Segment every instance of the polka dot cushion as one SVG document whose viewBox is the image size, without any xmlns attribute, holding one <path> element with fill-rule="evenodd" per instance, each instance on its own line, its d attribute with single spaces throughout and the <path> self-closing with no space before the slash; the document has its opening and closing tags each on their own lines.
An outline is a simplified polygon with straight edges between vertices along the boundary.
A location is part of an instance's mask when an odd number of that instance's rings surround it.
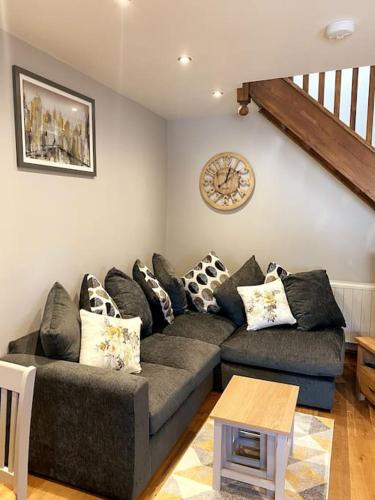
<svg viewBox="0 0 375 500">
<path fill-rule="evenodd" d="M 193 305 L 200 312 L 205 312 L 216 313 L 220 309 L 214 296 L 215 289 L 229 277 L 228 271 L 222 261 L 218 258 L 214 252 L 210 252 L 207 256 L 182 278 L 185 289 L 190 297 Z"/>
<path fill-rule="evenodd" d="M 137 260 L 133 267 L 133 279 L 136 280 L 143 290 L 149 302 L 153 316 L 155 324 L 158 327 L 162 326 L 166 322 L 170 324 L 174 321 L 174 317 L 171 300 L 167 292 L 166 292 L 150 269 L 139 260 Z"/>
<path fill-rule="evenodd" d="M 83 309 L 93 313 L 119 318 L 121 318 L 121 315 L 117 306 L 113 300 L 97 278 L 90 274 L 86 274 L 83 279 L 81 287 L 80 298 L 80 309 Z"/>
<path fill-rule="evenodd" d="M 283 268 L 278 264 L 274 262 L 270 262 L 268 267 L 267 272 L 264 283 L 268 283 L 274 281 L 278 279 L 283 279 L 290 274 L 288 271 Z"/>
</svg>

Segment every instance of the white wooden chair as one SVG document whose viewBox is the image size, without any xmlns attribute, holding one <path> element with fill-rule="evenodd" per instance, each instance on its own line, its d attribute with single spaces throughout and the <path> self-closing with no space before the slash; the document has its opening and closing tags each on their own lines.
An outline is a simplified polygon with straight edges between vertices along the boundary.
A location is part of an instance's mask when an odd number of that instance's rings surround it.
<svg viewBox="0 0 375 500">
<path fill-rule="evenodd" d="M 30 425 L 36 367 L 25 367 L 10 363 L 0 361 L 0 385 L 1 389 L 0 410 L 0 481 L 12 486 L 16 496 L 17 500 L 27 500 L 28 466 Z"/>
</svg>

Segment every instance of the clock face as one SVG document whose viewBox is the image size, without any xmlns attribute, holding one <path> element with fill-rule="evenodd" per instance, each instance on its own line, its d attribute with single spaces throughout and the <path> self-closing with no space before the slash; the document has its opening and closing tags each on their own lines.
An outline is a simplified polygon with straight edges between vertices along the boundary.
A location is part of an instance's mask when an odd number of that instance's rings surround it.
<svg viewBox="0 0 375 500">
<path fill-rule="evenodd" d="M 200 177 L 200 188 L 201 194 L 205 201 L 211 206 L 220 210 L 233 210 L 243 205 L 250 197 L 254 189 L 255 183 L 254 173 L 248 161 L 242 156 L 235 153 L 225 152 L 217 155 L 210 159 L 203 168 Z"/>
</svg>

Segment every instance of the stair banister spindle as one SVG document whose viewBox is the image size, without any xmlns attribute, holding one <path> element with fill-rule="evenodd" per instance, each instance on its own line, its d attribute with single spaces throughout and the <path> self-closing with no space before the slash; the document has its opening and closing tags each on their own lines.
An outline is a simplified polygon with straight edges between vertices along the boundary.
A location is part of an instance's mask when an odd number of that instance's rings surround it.
<svg viewBox="0 0 375 500">
<path fill-rule="evenodd" d="M 350 128 L 355 131 L 356 127 L 357 102 L 358 94 L 358 79 L 359 69 L 357 68 L 353 68 L 352 79 L 351 101 L 350 120 Z"/>
<path fill-rule="evenodd" d="M 303 75 L 303 90 L 308 93 L 309 91 L 309 75 L 307 74 L 305 75 Z"/>
<path fill-rule="evenodd" d="M 318 97 L 318 102 L 322 105 L 324 105 L 324 98 L 325 80 L 325 72 L 320 72 L 319 74 L 319 78 Z"/>
<path fill-rule="evenodd" d="M 337 70 L 336 72 L 335 79 L 335 91 L 334 108 L 334 112 L 335 116 L 339 117 L 340 113 L 341 90 L 341 78 L 342 74 L 341 70 Z"/>
<path fill-rule="evenodd" d="M 371 146 L 372 140 L 373 129 L 374 121 L 374 110 L 375 88 L 375 66 L 371 66 L 370 71 L 369 93 L 368 102 L 367 126 L 366 133 L 366 140 Z"/>
</svg>

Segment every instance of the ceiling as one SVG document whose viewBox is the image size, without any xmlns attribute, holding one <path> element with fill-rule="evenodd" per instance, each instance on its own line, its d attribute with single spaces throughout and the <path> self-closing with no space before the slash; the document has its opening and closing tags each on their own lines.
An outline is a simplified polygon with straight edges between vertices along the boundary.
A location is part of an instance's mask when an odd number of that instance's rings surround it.
<svg viewBox="0 0 375 500">
<path fill-rule="evenodd" d="M 371 0 L 255 0 L 133 0 L 128 7 L 121 7 L 119 0 L 0 0 L 0 27 L 113 89 L 167 118 L 229 113 L 236 110 L 235 90 L 242 82 L 286 76 L 323 70 L 375 64 L 375 2 Z M 341 41 L 329 41 L 324 36 L 324 28 L 330 21 L 349 17 L 355 20 L 357 29 L 353 36 Z M 193 62 L 186 68 L 177 63 L 177 57 L 182 54 L 193 56 Z M 214 89 L 224 90 L 224 97 L 215 100 L 211 94 Z"/>
</svg>

